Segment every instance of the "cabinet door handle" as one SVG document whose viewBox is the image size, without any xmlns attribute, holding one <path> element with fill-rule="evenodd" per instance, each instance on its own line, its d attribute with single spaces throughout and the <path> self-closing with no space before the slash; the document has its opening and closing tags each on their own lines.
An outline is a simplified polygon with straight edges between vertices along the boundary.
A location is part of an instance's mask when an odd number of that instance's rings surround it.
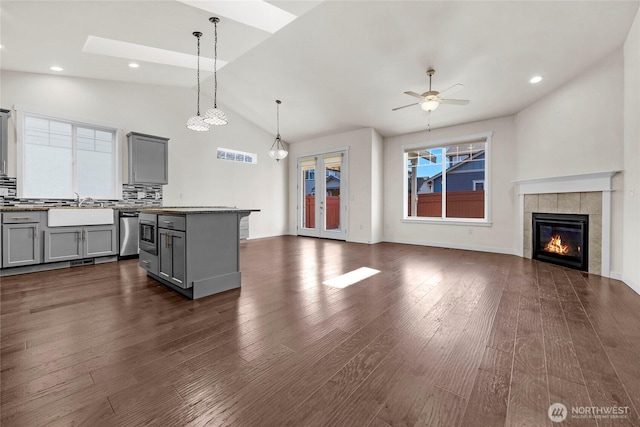
<svg viewBox="0 0 640 427">
<path fill-rule="evenodd" d="M 33 230 L 34 235 L 34 239 L 38 239 L 39 231 L 38 233 L 39 229 L 39 226 L 37 225 L 36 224 Z"/>
<path fill-rule="evenodd" d="M 80 241 L 81 240 L 80 235 L 80 231 L 77 231 L 75 232 L 76 236 L 76 241 Z"/>
</svg>

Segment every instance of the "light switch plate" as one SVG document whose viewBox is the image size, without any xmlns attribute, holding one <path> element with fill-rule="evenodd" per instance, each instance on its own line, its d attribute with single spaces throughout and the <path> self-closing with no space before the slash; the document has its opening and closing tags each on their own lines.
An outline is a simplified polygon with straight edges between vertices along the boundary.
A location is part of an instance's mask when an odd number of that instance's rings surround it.
<svg viewBox="0 0 640 427">
<path fill-rule="evenodd" d="M 9 194 L 9 189 L 7 188 L 0 188 L 0 197 L 7 197 Z"/>
<path fill-rule="evenodd" d="M 137 197 L 138 199 L 142 199 L 146 198 L 146 193 L 142 191 L 138 191 L 140 192 L 137 192 Z"/>
</svg>

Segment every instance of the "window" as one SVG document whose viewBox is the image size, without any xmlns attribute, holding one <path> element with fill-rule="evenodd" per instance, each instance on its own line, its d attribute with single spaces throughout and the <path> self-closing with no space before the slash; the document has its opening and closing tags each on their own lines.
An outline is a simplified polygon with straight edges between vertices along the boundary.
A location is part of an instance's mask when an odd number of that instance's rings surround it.
<svg viewBox="0 0 640 427">
<path fill-rule="evenodd" d="M 404 147 L 404 162 L 405 166 L 404 177 L 406 188 L 403 200 L 406 219 L 451 220 L 475 222 L 488 222 L 488 214 L 487 173 L 489 141 L 490 135 L 478 135 L 470 137 L 448 141 L 444 144 Z"/>
<path fill-rule="evenodd" d="M 74 192 L 84 197 L 92 197 L 96 199 L 121 199 L 121 184 L 119 162 L 119 131 L 116 129 L 26 113 L 18 115 L 18 170 L 19 198 L 41 198 L 70 199 L 75 198 Z"/>
<path fill-rule="evenodd" d="M 474 180 L 473 183 L 473 190 L 475 191 L 484 190 L 484 180 Z"/>
</svg>

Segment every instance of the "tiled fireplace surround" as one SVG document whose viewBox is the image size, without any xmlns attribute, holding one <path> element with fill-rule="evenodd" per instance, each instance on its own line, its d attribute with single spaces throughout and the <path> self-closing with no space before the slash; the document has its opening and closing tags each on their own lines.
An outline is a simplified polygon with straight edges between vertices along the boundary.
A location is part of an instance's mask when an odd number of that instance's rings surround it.
<svg viewBox="0 0 640 427">
<path fill-rule="evenodd" d="M 519 187 L 520 215 L 520 255 L 527 258 L 532 258 L 532 213 L 566 213 L 589 214 L 589 249 L 588 272 L 610 278 L 610 244 L 611 222 L 611 180 L 617 171 L 599 173 L 529 180 L 516 181 Z"/>
</svg>

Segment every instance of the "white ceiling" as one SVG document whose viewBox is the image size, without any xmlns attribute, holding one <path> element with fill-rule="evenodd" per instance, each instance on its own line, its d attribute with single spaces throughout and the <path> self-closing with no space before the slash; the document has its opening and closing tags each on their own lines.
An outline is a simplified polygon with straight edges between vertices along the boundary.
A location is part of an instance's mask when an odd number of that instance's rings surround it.
<svg viewBox="0 0 640 427">
<path fill-rule="evenodd" d="M 219 59 L 230 62 L 219 71 L 218 104 L 241 115 L 267 131 L 275 133 L 275 99 L 282 99 L 280 131 L 286 142 L 295 142 L 318 136 L 366 127 L 377 128 L 384 137 L 427 129 L 427 114 L 417 106 L 394 112 L 390 109 L 413 102 L 403 91 L 425 92 L 429 84 L 425 72 L 430 66 L 436 70 L 432 85 L 438 91 L 460 82 L 466 86 L 452 97 L 471 100 L 468 106 L 441 105 L 431 116 L 431 128 L 440 127 L 512 114 L 535 102 L 621 47 L 639 5 L 638 1 L 537 2 L 335 1 L 269 1 L 299 18 L 274 34 L 223 18 L 219 26 Z M 0 6 L 0 69 L 47 73 L 52 64 L 63 66 L 63 75 L 187 87 L 195 87 L 195 72 L 188 68 L 142 62 L 140 69 L 130 69 L 126 59 L 81 52 L 88 35 L 190 54 L 196 53 L 193 31 L 203 31 L 202 48 L 204 56 L 213 57 L 213 25 L 207 22 L 212 13 L 177 1 L 1 1 Z M 205 96 L 210 94 L 212 71 L 203 70 Z M 544 75 L 543 82 L 535 86 L 527 82 L 534 74 Z"/>
</svg>

